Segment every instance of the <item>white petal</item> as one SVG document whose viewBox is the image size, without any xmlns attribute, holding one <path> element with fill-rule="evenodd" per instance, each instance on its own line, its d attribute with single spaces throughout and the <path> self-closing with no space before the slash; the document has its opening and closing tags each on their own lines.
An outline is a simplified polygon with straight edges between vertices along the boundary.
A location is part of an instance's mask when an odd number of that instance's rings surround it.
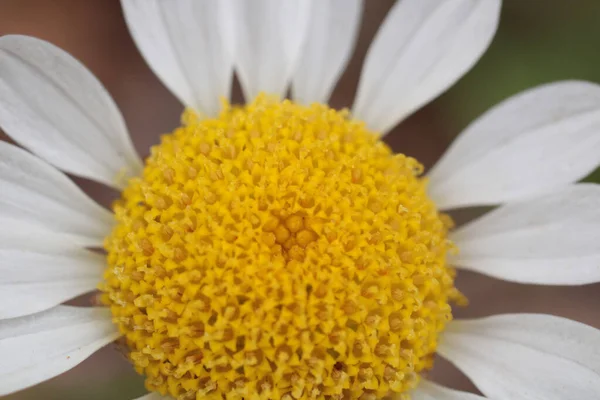
<svg viewBox="0 0 600 400">
<path fill-rule="evenodd" d="M 213 116 L 218 114 L 222 99 L 229 99 L 230 95 L 233 69 L 232 50 L 233 31 L 231 14 L 224 1 L 200 0 L 181 0 L 175 1 L 153 0 L 122 0 L 123 9 L 129 29 L 140 51 L 154 72 L 181 102 L 202 114 Z"/>
<path fill-rule="evenodd" d="M 411 400 L 486 400 L 483 397 L 470 393 L 449 389 L 426 380 L 421 380 L 416 389 L 411 394 Z"/>
<path fill-rule="evenodd" d="M 247 102 L 253 100 L 260 91 L 273 95 L 284 97 L 304 43 L 309 22 L 312 1 L 304 0 L 255 0 L 251 1 L 243 0 L 231 0 L 231 4 L 235 23 L 235 64 L 244 93 Z"/>
<path fill-rule="evenodd" d="M 364 120 L 372 131 L 385 133 L 410 114 L 446 90 L 472 67 L 488 47 L 497 28 L 501 4 L 501 0 L 456 0 L 450 1 L 428 0 L 401 0 L 390 11 L 368 52 L 359 85 L 353 113 L 359 119 Z"/>
<path fill-rule="evenodd" d="M 459 247 L 459 254 L 451 259 L 452 263 L 458 267 L 476 271 L 501 279 L 523 283 L 573 285 L 600 282 L 600 185 L 592 184 L 577 184 L 543 196 L 505 205 L 462 227 L 452 234 L 451 238 Z"/>
<path fill-rule="evenodd" d="M 158 393 L 149 393 L 149 394 L 139 397 L 133 400 L 173 400 L 169 397 L 163 396 Z"/>
<path fill-rule="evenodd" d="M 307 35 L 296 70 L 292 79 L 292 93 L 295 101 L 305 104 L 317 102 L 326 104 L 336 83 L 350 59 L 354 48 L 359 28 L 363 5 L 363 0 L 323 0 L 313 3 L 311 11 L 311 19 Z"/>
<path fill-rule="evenodd" d="M 573 81 L 564 81 L 540 86 L 512 97 L 494 107 L 471 124 L 457 139 L 430 173 L 430 194 L 441 208 L 497 204 L 551 191 L 583 178 L 597 166 L 600 160 L 600 86 L 592 83 Z"/>
<path fill-rule="evenodd" d="M 101 246 L 103 239 L 110 231 L 112 223 L 112 215 L 88 197 L 71 181 L 62 173 L 26 151 L 10 144 L 0 141 L 0 217 L 12 218 L 28 222 L 54 232 L 68 234 L 81 245 L 90 246 Z"/>
<path fill-rule="evenodd" d="M 484 394 L 490 398 L 506 400 L 540 400 L 595 399 L 600 391 L 600 331 L 586 325 L 563 318 L 546 315 L 524 314 L 509 314 L 468 321 L 456 321 L 449 325 L 438 348 L 438 353 L 452 362 L 467 375 Z"/>
<path fill-rule="evenodd" d="M 43 311 L 82 294 L 94 290 L 102 278 L 105 262 L 104 256 L 78 247 L 67 237 L 54 232 L 46 231 L 22 221 L 0 218 L 0 319 L 12 318 Z"/>
<path fill-rule="evenodd" d="M 9 136 L 38 155 L 66 172 L 85 177 L 116 187 L 122 187 L 127 177 L 139 174 L 142 164 L 133 147 L 122 117 L 113 100 L 98 80 L 80 63 L 67 53 L 48 42 L 26 36 L 10 35 L 0 38 L 0 124 Z"/>
<path fill-rule="evenodd" d="M 50 310 L 24 317 L 0 321 L 0 391 L 0 395 L 6 395 L 37 384 L 65 372 L 80 363 L 100 348 L 113 341 L 120 335 L 111 322 L 110 312 L 108 309 L 59 306 Z"/>
</svg>

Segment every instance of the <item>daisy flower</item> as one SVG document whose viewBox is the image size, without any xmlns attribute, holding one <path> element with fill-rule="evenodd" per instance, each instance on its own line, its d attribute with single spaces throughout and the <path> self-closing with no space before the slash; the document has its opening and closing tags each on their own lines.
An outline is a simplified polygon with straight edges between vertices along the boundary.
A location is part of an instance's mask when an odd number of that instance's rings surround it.
<svg viewBox="0 0 600 400">
<path fill-rule="evenodd" d="M 594 399 L 600 392 L 600 332 L 584 324 L 549 315 L 509 314 L 470 320 L 452 320 L 452 306 L 467 303 L 454 284 L 457 267 L 510 281 L 554 285 L 577 285 L 600 281 L 600 189 L 596 184 L 574 184 L 597 166 L 600 149 L 600 86 L 574 80 L 543 85 L 504 101 L 473 122 L 427 175 L 417 160 L 394 152 L 379 139 L 396 124 L 447 89 L 472 67 L 491 42 L 499 20 L 500 0 L 401 0 L 394 5 L 368 51 L 353 109 L 338 111 L 325 105 L 351 54 L 363 11 L 361 0 L 262 0 L 198 1 L 122 0 L 125 16 L 134 40 L 151 68 L 186 107 L 181 126 L 164 135 L 144 162 L 136 154 L 119 111 L 105 89 L 80 63 L 50 43 L 25 36 L 0 37 L 0 124 L 7 134 L 28 151 L 0 142 L 0 395 L 10 394 L 67 371 L 101 347 L 120 339 L 135 369 L 146 377 L 147 399 L 351 399 L 476 400 L 482 396 L 448 389 L 426 379 L 436 354 L 448 359 L 467 375 L 487 398 L 507 400 Z M 60 171 L 98 181 L 122 191 L 110 212 L 96 204 Z M 481 205 L 498 207 L 457 230 L 444 210 Z M 60 304 L 99 287 L 101 307 L 79 308 Z M 235 69 L 248 103 L 234 106 L 228 102 Z M 284 99 L 291 86 L 291 100 Z"/>
</svg>

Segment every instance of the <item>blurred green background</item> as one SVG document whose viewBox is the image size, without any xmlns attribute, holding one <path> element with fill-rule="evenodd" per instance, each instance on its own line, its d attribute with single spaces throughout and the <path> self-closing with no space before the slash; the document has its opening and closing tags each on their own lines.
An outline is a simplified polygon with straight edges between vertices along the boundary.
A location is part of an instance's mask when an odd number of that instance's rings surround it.
<svg viewBox="0 0 600 400">
<path fill-rule="evenodd" d="M 497 102 L 523 90 L 545 82 L 567 79 L 582 79 L 600 83 L 600 0 L 505 0 L 498 32 L 491 46 L 476 67 L 447 92 L 396 128 L 386 139 L 398 151 L 417 157 L 427 166 L 431 166 L 457 134 L 472 120 Z M 148 155 L 148 146 L 157 142 L 159 134 L 170 131 L 178 124 L 181 106 L 152 74 L 133 45 L 124 24 L 118 0 L 1 0 L 0 5 L 0 34 L 18 33 L 31 35 L 53 42 L 71 53 L 89 67 L 107 87 L 122 110 L 140 155 Z M 478 316 L 499 312 L 546 312 L 571 318 L 600 327 L 600 318 L 597 313 L 600 296 L 600 285 L 563 288 L 538 287 L 501 282 L 471 273 L 461 273 L 458 284 L 471 300 L 471 306 L 456 313 L 460 316 Z M 124 358 L 114 349 L 108 347 L 67 374 L 7 398 L 14 400 L 38 399 L 59 400 L 128 400 L 145 393 L 140 379 L 134 374 Z M 371 39 L 393 0 L 367 0 L 361 33 L 354 58 L 333 96 L 332 104 L 337 107 L 350 106 L 364 55 Z M 450 386 L 463 389 L 474 389 L 468 380 L 443 362 L 439 362 L 434 373 L 438 380 Z M 78 180 L 89 194 L 107 205 L 117 194 L 97 184 Z M 588 179 L 599 182 L 600 175 L 598 171 Z"/>
</svg>

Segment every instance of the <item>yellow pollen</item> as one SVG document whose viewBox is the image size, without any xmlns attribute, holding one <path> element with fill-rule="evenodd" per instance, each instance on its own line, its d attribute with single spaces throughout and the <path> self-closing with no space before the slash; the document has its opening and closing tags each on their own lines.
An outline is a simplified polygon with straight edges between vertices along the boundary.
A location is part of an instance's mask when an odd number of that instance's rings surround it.
<svg viewBox="0 0 600 400">
<path fill-rule="evenodd" d="M 225 106 L 218 119 L 199 120 L 191 111 L 183 114 L 184 125 L 162 138 L 162 143 L 152 149 L 141 178 L 133 179 L 114 206 L 117 225 L 104 242 L 109 257 L 102 294 L 129 348 L 129 357 L 138 372 L 146 376 L 146 388 L 179 399 L 379 399 L 391 393 L 406 393 L 418 383 L 420 372 L 431 367 L 439 333 L 452 317 L 449 302 L 462 299 L 453 285 L 455 271 L 446 264 L 446 255 L 453 245 L 446 239 L 451 220 L 440 213 L 426 195 L 426 183 L 419 175 L 423 169 L 415 159 L 394 153 L 345 111 L 339 112 L 322 105 L 301 106 L 288 101 L 279 102 L 262 95 L 244 107 Z"/>
</svg>

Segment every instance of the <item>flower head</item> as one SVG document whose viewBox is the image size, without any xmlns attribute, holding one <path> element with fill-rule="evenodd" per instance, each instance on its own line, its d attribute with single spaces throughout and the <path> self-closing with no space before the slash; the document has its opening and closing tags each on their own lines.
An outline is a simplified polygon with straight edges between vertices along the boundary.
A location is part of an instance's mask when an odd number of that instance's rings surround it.
<svg viewBox="0 0 600 400">
<path fill-rule="evenodd" d="M 141 178 L 132 180 L 115 206 L 117 225 L 104 243 L 109 256 L 104 297 L 132 351 L 131 358 L 138 371 L 146 373 L 148 388 L 177 397 L 186 393 L 260 395 L 265 398 L 305 398 L 346 393 L 353 398 L 369 392 L 384 397 L 389 391 L 404 392 L 416 385 L 416 374 L 431 365 L 438 334 L 451 318 L 450 300 L 460 296 L 453 285 L 454 272 L 446 265 L 448 219 L 439 214 L 427 196 L 425 182 L 419 178 L 422 168 L 414 159 L 395 154 L 361 123 L 322 105 L 302 106 L 261 96 L 244 107 L 226 107 L 217 119 L 200 120 L 188 113 L 185 124 L 153 148 Z"/>
<path fill-rule="evenodd" d="M 586 82 L 562 82 L 539 87 L 501 103 L 470 126 L 426 177 L 417 160 L 391 151 L 379 137 L 461 77 L 487 48 L 497 25 L 501 1 L 465 0 L 447 1 L 401 0 L 393 7 L 368 53 L 353 110 L 334 111 L 326 102 L 351 53 L 363 6 L 360 0 L 299 1 L 258 0 L 198 1 L 123 0 L 125 16 L 135 41 L 155 72 L 186 106 L 181 126 L 163 137 L 143 163 L 136 155 L 121 117 L 109 95 L 82 65 L 54 46 L 40 40 L 18 36 L 0 37 L 0 123 L 11 137 L 45 161 L 13 145 L 0 142 L 0 272 L 0 388 L 0 394 L 8 394 L 64 372 L 101 347 L 120 338 L 135 369 L 145 375 L 148 399 L 373 399 L 395 396 L 417 399 L 472 399 L 478 396 L 446 389 L 424 379 L 436 353 L 454 362 L 491 399 L 590 399 L 600 393 L 600 332 L 577 322 L 545 315 L 504 315 L 469 321 L 452 321 L 452 304 L 467 304 L 454 284 L 455 266 L 475 270 L 503 279 L 537 284 L 579 284 L 599 281 L 600 188 L 592 184 L 572 184 L 597 166 L 600 149 L 600 87 Z M 94 203 L 56 168 L 122 189 L 111 213 Z M 458 230 L 441 210 L 464 206 L 502 205 Z M 99 286 L 103 307 L 77 308 L 59 304 Z M 232 106 L 228 102 L 234 68 L 239 78 L 248 103 Z M 291 84 L 293 100 L 282 100 Z"/>
</svg>

